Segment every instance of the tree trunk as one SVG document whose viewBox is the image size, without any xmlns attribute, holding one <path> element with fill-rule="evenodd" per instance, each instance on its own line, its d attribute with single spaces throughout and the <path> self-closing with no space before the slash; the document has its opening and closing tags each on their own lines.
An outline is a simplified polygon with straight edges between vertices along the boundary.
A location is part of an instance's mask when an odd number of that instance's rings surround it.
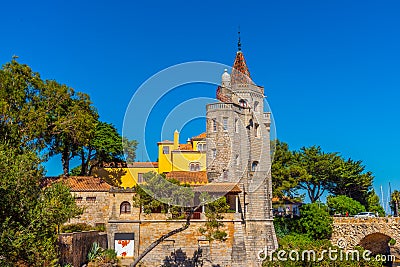
<svg viewBox="0 0 400 267">
<path fill-rule="evenodd" d="M 85 154 L 83 149 L 82 147 L 81 156 L 81 170 L 80 175 L 82 176 L 86 175 L 86 168 L 87 170 L 86 163 Z"/>
<path fill-rule="evenodd" d="M 63 174 L 64 176 L 68 176 L 69 174 L 69 151 L 68 146 L 65 146 L 62 152 L 62 156 L 61 161 L 62 159 Z"/>
<path fill-rule="evenodd" d="M 194 210 L 198 209 L 201 205 L 200 205 L 195 208 L 190 210 L 190 212 L 186 218 L 186 222 L 183 226 L 172 231 L 162 236 L 155 241 L 142 252 L 135 260 L 130 266 L 131 267 L 136 267 L 139 262 L 149 253 L 158 245 L 166 239 L 173 235 L 174 235 L 187 229 L 190 225 L 191 216 L 193 215 Z"/>
<path fill-rule="evenodd" d="M 395 212 L 394 217 L 398 217 L 398 202 L 396 199 L 395 204 Z"/>
</svg>

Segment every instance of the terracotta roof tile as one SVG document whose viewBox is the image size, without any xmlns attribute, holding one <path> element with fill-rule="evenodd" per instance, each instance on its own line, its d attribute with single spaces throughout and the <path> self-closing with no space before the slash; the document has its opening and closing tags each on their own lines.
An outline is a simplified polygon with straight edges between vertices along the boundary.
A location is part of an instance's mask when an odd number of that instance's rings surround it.
<svg viewBox="0 0 400 267">
<path fill-rule="evenodd" d="M 206 137 L 206 132 L 204 132 L 200 134 L 199 135 L 192 138 L 192 140 L 205 139 Z"/>
<path fill-rule="evenodd" d="M 158 162 L 135 162 L 128 164 L 127 167 L 130 168 L 158 168 Z"/>
<path fill-rule="evenodd" d="M 245 60 L 243 53 L 239 50 L 236 54 L 236 56 L 233 67 L 231 75 L 231 84 L 253 84 L 252 79 L 251 81 L 250 73 Z"/>
<path fill-rule="evenodd" d="M 69 177 L 48 177 L 44 178 L 42 182 L 42 186 L 45 187 L 50 185 L 55 182 L 61 182 L 65 183 L 65 185 L 69 187 L 71 192 L 107 192 L 113 187 L 101 179 L 91 176 L 71 176 Z"/>
<path fill-rule="evenodd" d="M 207 174 L 205 171 L 196 172 L 184 171 L 172 171 L 174 172 L 169 172 L 166 176 L 167 179 L 173 179 L 177 180 L 182 183 L 186 184 L 195 185 L 200 185 L 208 183 Z"/>
<path fill-rule="evenodd" d="M 193 190 L 196 192 L 200 192 L 217 193 L 229 193 L 227 192 L 234 193 L 238 193 L 242 192 L 238 185 L 235 183 L 210 183 L 199 187 L 197 187 Z"/>
<path fill-rule="evenodd" d="M 191 150 L 189 151 L 193 150 L 193 148 L 191 144 L 180 144 L 179 146 L 179 150 Z"/>
</svg>

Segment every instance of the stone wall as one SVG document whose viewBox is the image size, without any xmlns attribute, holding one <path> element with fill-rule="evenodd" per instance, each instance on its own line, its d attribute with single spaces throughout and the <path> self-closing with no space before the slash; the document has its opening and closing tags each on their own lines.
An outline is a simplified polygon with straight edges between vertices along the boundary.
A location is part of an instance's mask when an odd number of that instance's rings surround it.
<svg viewBox="0 0 400 267">
<path fill-rule="evenodd" d="M 202 252 L 202 257 L 200 258 L 203 262 L 203 267 L 214 266 L 231 266 L 232 249 L 235 235 L 235 221 L 241 223 L 240 218 L 234 218 L 234 214 L 224 214 L 224 227 L 222 228 L 228 235 L 227 240 L 223 242 L 214 240 L 210 242 L 199 232 L 199 228 L 204 226 L 205 220 L 192 220 L 189 228 L 182 232 L 172 236 L 166 240 L 149 253 L 144 260 L 145 266 L 159 266 L 166 261 L 179 257 L 181 261 L 191 261 L 200 248 Z M 140 225 L 140 240 L 138 246 L 138 252 L 140 253 L 158 238 L 167 233 L 182 226 L 185 222 L 185 220 L 174 221 L 168 220 L 162 221 L 142 221 Z"/>
<path fill-rule="evenodd" d="M 61 266 L 68 263 L 74 266 L 78 267 L 82 265 L 87 262 L 87 255 L 94 242 L 96 242 L 103 248 L 108 248 L 107 239 L 107 234 L 102 232 L 94 231 L 88 231 L 90 232 L 69 233 L 65 233 L 59 234 L 58 239 L 59 246 L 60 252 L 60 262 Z"/>
<path fill-rule="evenodd" d="M 75 198 L 76 202 L 78 206 L 84 208 L 84 213 L 80 217 L 72 219 L 67 223 L 71 223 L 69 224 L 75 223 L 84 222 L 93 226 L 96 226 L 96 224 L 104 224 L 108 221 L 108 217 L 110 203 L 109 192 L 72 192 Z"/>
<path fill-rule="evenodd" d="M 337 245 L 339 241 L 345 242 L 347 249 L 351 249 L 360 244 L 363 239 L 368 236 L 376 233 L 380 233 L 396 240 L 396 245 L 400 244 L 400 218 L 396 217 L 388 218 L 384 217 L 378 218 L 360 218 L 342 217 L 334 218 L 333 225 L 333 231 L 331 241 L 333 245 Z"/>
</svg>

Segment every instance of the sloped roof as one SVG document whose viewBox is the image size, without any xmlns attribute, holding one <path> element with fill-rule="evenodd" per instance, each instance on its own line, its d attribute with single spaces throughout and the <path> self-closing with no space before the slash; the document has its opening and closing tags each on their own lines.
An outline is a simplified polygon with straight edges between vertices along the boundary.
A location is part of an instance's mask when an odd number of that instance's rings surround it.
<svg viewBox="0 0 400 267">
<path fill-rule="evenodd" d="M 42 186 L 45 187 L 50 185 L 56 182 L 62 182 L 69 187 L 71 192 L 107 192 L 113 187 L 107 183 L 100 178 L 95 177 L 91 176 L 71 176 L 69 177 L 45 177 L 42 181 Z"/>
<path fill-rule="evenodd" d="M 158 168 L 158 162 L 135 162 L 128 164 L 127 167 L 130 168 Z"/>
<path fill-rule="evenodd" d="M 242 192 L 238 185 L 235 183 L 210 183 L 203 186 L 194 188 L 194 191 L 197 192 L 220 193 L 238 193 Z"/>
<path fill-rule="evenodd" d="M 166 176 L 167 179 L 174 179 L 179 181 L 180 183 L 194 185 L 202 185 L 208 183 L 207 174 L 205 171 L 194 172 L 186 171 L 171 171 L 173 172 L 169 172 Z"/>
<path fill-rule="evenodd" d="M 175 142 L 168 140 L 164 140 L 157 143 L 158 144 L 172 144 Z"/>
<path fill-rule="evenodd" d="M 192 140 L 201 140 L 206 138 L 206 132 L 204 132 L 192 138 Z"/>
<path fill-rule="evenodd" d="M 189 151 L 193 150 L 193 148 L 191 144 L 179 144 L 179 150 L 189 150 Z"/>
</svg>

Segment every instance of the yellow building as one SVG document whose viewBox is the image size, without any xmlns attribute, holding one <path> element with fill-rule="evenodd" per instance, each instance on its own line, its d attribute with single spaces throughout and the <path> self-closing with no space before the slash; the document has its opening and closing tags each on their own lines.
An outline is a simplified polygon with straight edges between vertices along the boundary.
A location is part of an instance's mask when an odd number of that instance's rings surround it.
<svg viewBox="0 0 400 267">
<path fill-rule="evenodd" d="M 175 130 L 173 141 L 165 140 L 157 143 L 158 147 L 158 162 L 136 162 L 123 166 L 111 166 L 113 165 L 104 166 L 104 174 L 99 174 L 100 177 L 118 172 L 121 176 L 120 179 L 122 187 L 132 187 L 143 181 L 143 175 L 148 172 L 155 172 L 161 174 L 166 174 L 168 178 L 175 179 L 183 183 L 188 183 L 194 185 L 199 185 L 207 183 L 206 166 L 206 134 L 203 133 L 190 139 L 184 144 L 179 144 L 179 132 Z"/>
</svg>

